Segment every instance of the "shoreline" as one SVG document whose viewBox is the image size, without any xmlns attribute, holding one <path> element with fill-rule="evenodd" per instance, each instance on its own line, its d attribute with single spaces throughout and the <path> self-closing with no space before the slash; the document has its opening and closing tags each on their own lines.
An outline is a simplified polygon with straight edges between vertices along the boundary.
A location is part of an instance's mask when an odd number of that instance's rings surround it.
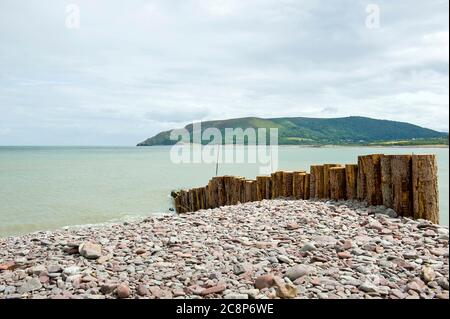
<svg viewBox="0 0 450 319">
<path fill-rule="evenodd" d="M 22 236 L 0 238 L 0 299 L 5 298 L 152 298 L 253 298 L 257 299 L 276 298 L 392 298 L 396 299 L 425 298 L 448 298 L 448 228 L 423 221 L 415 221 L 403 218 L 391 218 L 395 212 L 382 207 L 368 207 L 356 202 L 297 201 L 279 199 L 224 207 L 180 215 L 167 214 L 143 218 L 138 221 L 77 226 L 53 231 L 36 232 Z"/>
</svg>

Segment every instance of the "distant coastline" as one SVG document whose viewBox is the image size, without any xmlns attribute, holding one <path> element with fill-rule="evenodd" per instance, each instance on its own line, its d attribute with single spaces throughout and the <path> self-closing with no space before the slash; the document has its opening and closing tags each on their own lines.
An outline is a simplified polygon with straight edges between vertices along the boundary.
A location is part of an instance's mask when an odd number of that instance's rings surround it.
<svg viewBox="0 0 450 319">
<path fill-rule="evenodd" d="M 354 116 L 342 118 L 305 118 L 301 117 L 264 119 L 253 117 L 201 122 L 189 124 L 183 128 L 161 132 L 136 145 L 141 146 L 173 145 L 181 141 L 188 143 L 207 144 L 223 144 L 252 145 L 269 143 L 268 137 L 278 139 L 278 145 L 312 146 L 313 147 L 333 145 L 346 146 L 412 146 L 417 147 L 433 145 L 441 147 L 449 144 L 449 134 L 445 132 L 440 132 L 408 123 Z"/>
</svg>

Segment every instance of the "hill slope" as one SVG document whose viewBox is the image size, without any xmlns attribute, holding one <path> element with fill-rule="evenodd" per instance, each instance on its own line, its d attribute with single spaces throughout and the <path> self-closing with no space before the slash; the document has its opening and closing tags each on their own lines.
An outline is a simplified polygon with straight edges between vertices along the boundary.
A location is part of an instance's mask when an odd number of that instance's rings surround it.
<svg viewBox="0 0 450 319">
<path fill-rule="evenodd" d="M 414 144 L 448 144 L 448 134 L 424 128 L 408 123 L 359 117 L 331 118 L 306 118 L 302 117 L 292 118 L 280 118 L 266 119 L 251 117 L 234 119 L 202 122 L 202 132 L 208 128 L 218 128 L 225 138 L 225 128 L 240 128 L 244 129 L 251 128 L 279 128 L 279 144 L 298 145 L 323 145 L 327 144 L 344 145 L 353 145 L 384 144 L 395 141 L 403 145 Z M 170 140 L 170 131 L 164 131 L 138 144 L 138 146 L 172 145 L 178 141 Z M 190 124 L 185 127 L 192 135 L 193 125 Z M 209 141 L 203 141 L 205 145 Z M 238 144 L 244 141 L 237 141 Z"/>
</svg>

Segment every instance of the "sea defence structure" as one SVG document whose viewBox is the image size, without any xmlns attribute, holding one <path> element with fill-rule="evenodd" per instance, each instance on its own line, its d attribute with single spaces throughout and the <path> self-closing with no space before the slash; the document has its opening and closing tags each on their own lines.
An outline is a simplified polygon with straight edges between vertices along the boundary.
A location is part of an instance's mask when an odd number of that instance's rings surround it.
<svg viewBox="0 0 450 319">
<path fill-rule="evenodd" d="M 381 205 L 394 209 L 398 215 L 415 219 L 425 219 L 437 224 L 439 220 L 439 202 L 437 168 L 436 155 L 395 155 L 373 154 L 358 157 L 358 164 L 334 164 L 312 165 L 309 174 L 305 171 L 280 171 L 273 173 L 269 176 L 259 176 L 254 180 L 249 180 L 243 177 L 231 176 L 225 176 L 213 177 L 205 187 L 196 188 L 185 190 L 173 191 L 172 195 L 177 213 L 194 212 L 200 210 L 248 202 L 259 201 L 266 199 L 287 198 L 309 200 L 321 200 L 325 199 L 340 200 L 358 200 L 374 206 Z"/>
</svg>

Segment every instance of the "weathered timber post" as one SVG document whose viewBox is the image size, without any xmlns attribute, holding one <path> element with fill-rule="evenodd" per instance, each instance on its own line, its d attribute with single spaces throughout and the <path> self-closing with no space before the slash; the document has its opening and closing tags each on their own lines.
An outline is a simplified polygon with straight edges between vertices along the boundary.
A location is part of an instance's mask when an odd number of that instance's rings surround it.
<svg viewBox="0 0 450 319">
<path fill-rule="evenodd" d="M 191 189 L 187 192 L 189 192 L 189 204 L 188 211 L 190 212 L 194 212 L 195 210 L 195 190 L 193 189 Z"/>
<path fill-rule="evenodd" d="M 393 209 L 400 215 L 406 217 L 413 217 L 412 178 L 412 156 L 408 155 L 386 155 L 381 157 L 382 195 L 383 205 Z"/>
<path fill-rule="evenodd" d="M 306 173 L 304 179 L 304 195 L 303 199 L 309 199 L 310 197 L 310 176 L 312 176 L 308 173 Z"/>
<path fill-rule="evenodd" d="M 209 205 L 209 185 L 206 185 L 204 188 L 204 194 L 203 192 L 204 198 L 204 208 L 207 209 L 212 208 Z"/>
<path fill-rule="evenodd" d="M 273 199 L 281 197 L 283 194 L 283 172 L 281 171 L 277 171 L 279 172 L 272 173 L 271 177 L 272 183 L 272 197 Z"/>
<path fill-rule="evenodd" d="M 331 198 L 330 181 L 330 174 L 329 172 L 331 168 L 336 167 L 342 167 L 342 165 L 338 164 L 325 164 L 323 165 L 324 175 L 324 198 Z"/>
<path fill-rule="evenodd" d="M 218 197 L 218 207 L 225 206 L 226 204 L 226 196 L 225 181 L 225 177 L 218 177 L 217 179 Z"/>
<path fill-rule="evenodd" d="M 252 191 L 252 201 L 258 201 L 257 188 L 257 182 L 256 180 L 252 180 L 251 193 Z"/>
<path fill-rule="evenodd" d="M 206 196 L 206 192 L 207 186 L 200 188 L 200 192 L 201 208 L 203 209 L 207 209 L 206 200 L 207 200 Z"/>
<path fill-rule="evenodd" d="M 412 155 L 412 180 L 413 202 L 413 217 L 416 219 L 425 219 L 437 224 L 439 223 L 439 202 L 438 179 L 438 172 L 436 156 L 434 155 Z"/>
<path fill-rule="evenodd" d="M 256 181 L 252 180 L 247 180 L 245 183 L 245 202 L 252 202 L 256 200 L 256 192 L 257 188 L 256 185 Z"/>
<path fill-rule="evenodd" d="M 181 200 L 180 201 L 180 213 L 186 213 L 188 210 L 188 192 L 185 190 L 181 190 L 180 193 Z"/>
<path fill-rule="evenodd" d="M 257 190 L 258 200 L 260 201 L 264 199 L 270 199 L 271 197 L 271 191 L 270 186 L 271 178 L 268 176 L 258 176 L 257 179 Z"/>
<path fill-rule="evenodd" d="M 345 167 L 332 167 L 334 168 L 330 168 L 329 172 L 330 192 L 330 198 L 334 200 L 338 200 L 345 199 L 346 195 L 346 182 Z"/>
<path fill-rule="evenodd" d="M 240 181 L 240 185 L 239 194 L 241 204 L 246 202 L 246 179 L 241 179 Z"/>
<path fill-rule="evenodd" d="M 300 172 L 294 172 L 293 175 L 293 194 L 292 194 L 295 199 L 304 199 L 305 197 L 305 184 L 306 172 L 302 171 L 298 171 Z"/>
<path fill-rule="evenodd" d="M 246 180 L 245 179 L 244 177 L 234 177 L 233 181 L 232 182 L 232 188 L 226 191 L 228 191 L 232 193 L 232 204 L 235 205 L 242 201 L 241 200 L 241 194 L 242 180 Z"/>
<path fill-rule="evenodd" d="M 288 198 L 293 196 L 293 174 L 295 174 L 291 171 L 284 171 L 283 174 L 283 189 L 282 196 Z"/>
<path fill-rule="evenodd" d="M 231 190 L 233 185 L 233 176 L 224 176 L 224 181 L 225 199 L 225 206 L 232 205 L 232 194 Z"/>
<path fill-rule="evenodd" d="M 392 179 L 392 173 L 391 156 L 387 155 L 381 156 L 381 181 L 382 197 L 383 205 L 390 208 L 394 208 L 394 201 Z"/>
<path fill-rule="evenodd" d="M 181 200 L 180 191 L 172 191 L 171 193 L 171 197 L 173 198 L 175 210 L 176 212 L 180 212 L 181 202 Z"/>
<path fill-rule="evenodd" d="M 202 188 L 196 188 L 195 190 L 196 204 L 195 211 L 197 211 L 203 209 L 202 204 Z"/>
<path fill-rule="evenodd" d="M 266 187 L 266 191 L 265 198 L 267 199 L 271 199 L 272 197 L 272 180 L 270 176 L 267 176 L 266 180 L 265 178 Z"/>
<path fill-rule="evenodd" d="M 346 182 L 346 198 L 352 200 L 357 198 L 357 183 L 358 169 L 358 165 L 354 164 L 347 164 L 346 166 L 345 164 Z"/>
<path fill-rule="evenodd" d="M 370 205 L 381 205 L 383 201 L 382 199 L 381 182 L 381 160 L 382 154 L 372 154 L 374 155 L 360 156 L 358 158 L 358 186 L 357 184 L 358 192 L 358 199 L 365 201 Z"/>
<path fill-rule="evenodd" d="M 208 194 L 207 196 L 208 200 L 208 208 L 216 208 L 217 206 L 216 202 L 217 194 L 217 189 L 215 183 L 215 179 L 213 178 L 208 182 L 208 186 L 207 190 Z"/>
<path fill-rule="evenodd" d="M 310 177 L 310 197 L 315 199 L 319 199 L 324 198 L 324 166 L 322 165 L 312 165 L 310 169 L 311 176 Z"/>
</svg>

